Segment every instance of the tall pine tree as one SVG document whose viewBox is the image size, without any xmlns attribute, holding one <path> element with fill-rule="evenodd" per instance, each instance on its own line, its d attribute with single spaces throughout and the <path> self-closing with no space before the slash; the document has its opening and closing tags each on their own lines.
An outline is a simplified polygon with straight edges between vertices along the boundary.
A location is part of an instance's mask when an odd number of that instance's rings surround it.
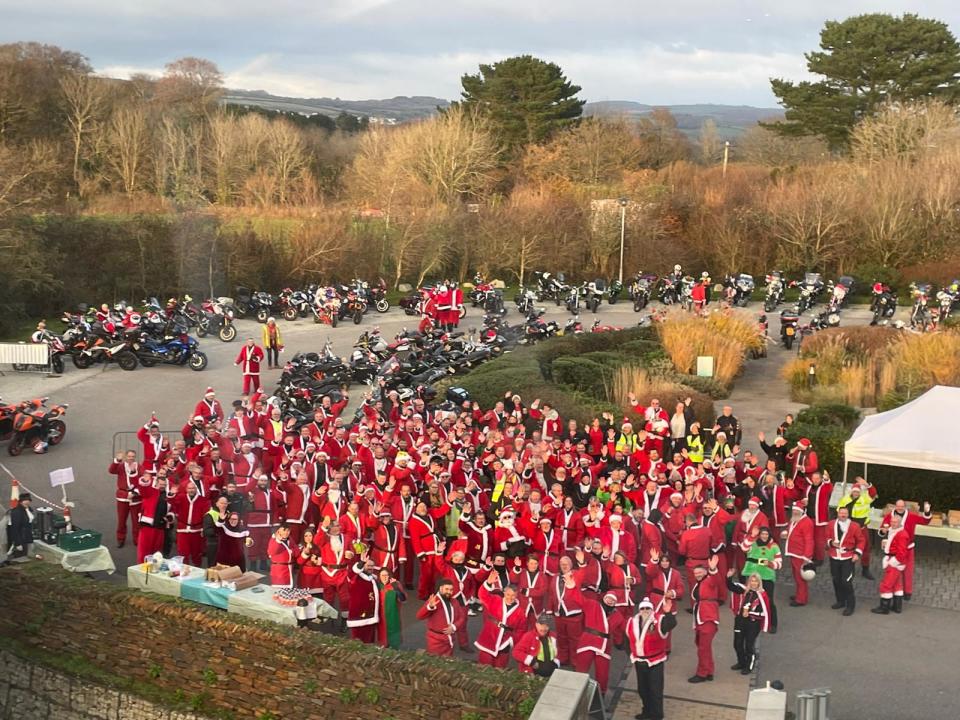
<svg viewBox="0 0 960 720">
<path fill-rule="evenodd" d="M 952 103 L 960 97 L 960 47 L 945 23 L 911 14 L 896 17 L 886 14 L 866 14 L 839 21 L 828 21 L 821 32 L 820 50 L 805 55 L 809 72 L 825 78 L 817 82 L 792 83 L 782 79 L 771 79 L 772 90 L 785 108 L 785 121 L 767 125 L 785 135 L 819 135 L 835 148 L 847 146 L 851 129 L 863 118 L 874 114 L 880 106 L 888 102 L 903 102 L 921 98 L 940 98 Z"/>
<path fill-rule="evenodd" d="M 525 55 L 506 59 L 491 65 L 481 64 L 478 74 L 462 76 L 462 105 L 479 110 L 488 116 L 507 154 L 512 155 L 526 145 L 545 142 L 557 130 L 574 122 L 581 116 L 584 102 L 576 97 L 581 88 L 570 83 L 558 65 Z"/>
</svg>

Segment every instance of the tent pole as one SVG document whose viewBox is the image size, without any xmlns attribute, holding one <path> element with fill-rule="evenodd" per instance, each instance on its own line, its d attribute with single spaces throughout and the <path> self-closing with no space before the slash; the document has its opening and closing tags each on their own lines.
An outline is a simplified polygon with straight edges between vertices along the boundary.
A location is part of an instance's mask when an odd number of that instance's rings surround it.
<svg viewBox="0 0 960 720">
<path fill-rule="evenodd" d="M 864 480 L 868 482 L 868 463 L 864 462 Z"/>
<path fill-rule="evenodd" d="M 848 467 L 848 463 L 845 459 L 844 465 L 844 469 L 842 487 L 842 497 L 847 495 L 847 485 Z"/>
</svg>

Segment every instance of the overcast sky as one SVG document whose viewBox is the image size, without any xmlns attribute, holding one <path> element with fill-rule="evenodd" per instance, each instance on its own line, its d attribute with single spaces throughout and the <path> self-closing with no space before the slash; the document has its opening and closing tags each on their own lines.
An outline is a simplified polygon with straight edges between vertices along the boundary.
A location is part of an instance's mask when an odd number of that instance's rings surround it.
<svg viewBox="0 0 960 720">
<path fill-rule="evenodd" d="M 866 12 L 912 12 L 946 21 L 957 35 L 960 31 L 960 2 L 953 0 L 663 0 L 280 0 L 0 0 L 0 42 L 31 40 L 55 44 L 87 55 L 99 73 L 120 77 L 139 71 L 159 74 L 167 61 L 189 55 L 211 58 L 225 72 L 228 86 L 300 97 L 383 98 L 398 95 L 432 95 L 451 99 L 458 96 L 460 74 L 476 71 L 478 64 L 526 52 L 558 63 L 587 100 L 632 100 L 654 104 L 719 103 L 774 106 L 767 78 L 775 75 L 799 80 L 805 75 L 802 53 L 815 47 L 823 21 Z"/>
</svg>

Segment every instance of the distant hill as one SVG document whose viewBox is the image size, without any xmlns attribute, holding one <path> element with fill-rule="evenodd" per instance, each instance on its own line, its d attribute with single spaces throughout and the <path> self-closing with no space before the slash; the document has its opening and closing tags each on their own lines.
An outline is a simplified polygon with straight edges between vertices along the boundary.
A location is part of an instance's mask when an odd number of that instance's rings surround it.
<svg viewBox="0 0 960 720">
<path fill-rule="evenodd" d="M 362 100 L 354 101 L 335 98 L 292 98 L 272 95 L 264 91 L 226 90 L 223 99 L 223 103 L 253 106 L 308 115 L 319 113 L 334 116 L 344 112 L 385 122 L 394 122 L 398 123 L 428 117 L 435 113 L 438 107 L 448 107 L 449 101 L 440 98 L 425 96 L 399 96 L 388 99 Z"/>
<path fill-rule="evenodd" d="M 449 100 L 428 96 L 399 96 L 387 99 L 357 100 L 342 100 L 338 98 L 295 98 L 272 95 L 262 90 L 226 90 L 223 99 L 224 103 L 259 107 L 308 115 L 319 114 L 335 116 L 342 112 L 369 117 L 374 121 L 393 124 L 432 116 L 437 109 L 449 106 Z M 725 137 L 736 137 L 759 121 L 783 117 L 782 109 L 705 104 L 664 106 L 676 117 L 679 129 L 695 138 L 705 118 L 711 118 L 716 122 L 720 134 Z M 586 103 L 584 110 L 585 115 L 621 115 L 629 117 L 640 117 L 653 111 L 658 106 L 629 101 L 603 101 Z"/>
<path fill-rule="evenodd" d="M 694 138 L 699 132 L 704 120 L 710 118 L 716 122 L 719 134 L 724 137 L 736 137 L 760 121 L 783 118 L 783 110 L 779 108 L 761 108 L 749 106 L 737 106 L 706 104 L 658 106 L 629 101 L 604 101 L 585 104 L 584 115 L 619 115 L 629 117 L 639 117 L 649 114 L 657 107 L 666 107 L 676 118 L 679 129 Z"/>
</svg>

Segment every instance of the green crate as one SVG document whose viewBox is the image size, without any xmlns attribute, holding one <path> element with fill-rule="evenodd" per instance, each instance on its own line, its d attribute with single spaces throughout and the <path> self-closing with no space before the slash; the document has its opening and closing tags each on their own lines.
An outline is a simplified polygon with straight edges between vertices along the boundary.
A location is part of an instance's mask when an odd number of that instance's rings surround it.
<svg viewBox="0 0 960 720">
<path fill-rule="evenodd" d="M 68 552 L 73 552 L 92 549 L 99 547 L 101 543 L 102 536 L 99 531 L 75 529 L 73 532 L 60 534 L 58 542 L 58 546 L 62 549 Z"/>
</svg>

